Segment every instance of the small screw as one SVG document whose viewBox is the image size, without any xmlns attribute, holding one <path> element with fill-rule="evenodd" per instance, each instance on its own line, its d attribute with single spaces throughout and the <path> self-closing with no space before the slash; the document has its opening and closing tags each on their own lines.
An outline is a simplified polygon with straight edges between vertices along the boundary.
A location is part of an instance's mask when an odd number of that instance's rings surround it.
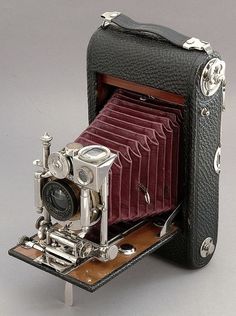
<svg viewBox="0 0 236 316">
<path fill-rule="evenodd" d="M 210 115 L 210 111 L 206 108 L 203 108 L 201 111 L 201 116 L 206 117 L 208 117 Z"/>
</svg>

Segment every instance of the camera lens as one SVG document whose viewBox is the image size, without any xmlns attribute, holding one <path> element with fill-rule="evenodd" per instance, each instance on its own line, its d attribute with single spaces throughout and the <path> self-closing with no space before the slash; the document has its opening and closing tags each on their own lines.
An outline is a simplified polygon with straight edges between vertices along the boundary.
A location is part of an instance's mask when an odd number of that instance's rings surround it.
<svg viewBox="0 0 236 316">
<path fill-rule="evenodd" d="M 78 211 L 79 204 L 78 200 L 79 200 L 75 193 L 74 189 L 72 188 L 72 184 L 70 185 L 67 181 L 63 180 L 57 180 L 53 181 L 46 183 L 42 190 L 42 196 L 43 204 L 51 216 L 56 219 L 60 221 L 65 221 L 71 219 Z M 79 189 L 77 187 L 77 196 Z"/>
<path fill-rule="evenodd" d="M 54 207 L 60 209 L 62 211 L 66 210 L 68 207 L 68 201 L 66 197 L 66 196 L 61 189 L 56 189 L 51 195 L 51 200 Z"/>
</svg>

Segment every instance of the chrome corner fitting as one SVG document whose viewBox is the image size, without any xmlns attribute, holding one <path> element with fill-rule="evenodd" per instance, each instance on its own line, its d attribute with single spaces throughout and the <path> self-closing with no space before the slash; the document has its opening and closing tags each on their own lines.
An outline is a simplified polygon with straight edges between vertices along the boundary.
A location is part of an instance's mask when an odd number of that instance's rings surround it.
<svg viewBox="0 0 236 316">
<path fill-rule="evenodd" d="M 102 18 L 104 18 L 102 25 L 102 27 L 106 27 L 111 23 L 112 19 L 113 19 L 120 15 L 122 13 L 115 11 L 111 12 L 106 12 L 101 15 Z"/>
<path fill-rule="evenodd" d="M 206 42 L 194 37 L 191 37 L 193 38 L 189 38 L 183 45 L 183 48 L 188 50 L 193 49 L 198 50 L 202 50 L 206 52 L 207 54 L 211 54 L 213 51 L 212 47 L 211 47 L 210 43 Z"/>
</svg>

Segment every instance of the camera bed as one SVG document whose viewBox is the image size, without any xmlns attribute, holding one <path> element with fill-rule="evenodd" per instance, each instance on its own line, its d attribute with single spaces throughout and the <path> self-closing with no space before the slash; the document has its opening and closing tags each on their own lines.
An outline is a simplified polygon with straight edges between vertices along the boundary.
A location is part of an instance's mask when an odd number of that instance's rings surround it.
<svg viewBox="0 0 236 316">
<path fill-rule="evenodd" d="M 9 254 L 44 271 L 52 274 L 64 280 L 82 288 L 90 292 L 94 292 L 94 291 L 137 262 L 146 255 L 148 255 L 155 251 L 170 240 L 177 234 L 178 230 L 177 225 L 171 225 L 167 233 L 162 237 L 160 237 L 161 227 L 150 221 L 146 221 L 140 223 L 136 229 L 133 229 L 126 234 L 118 241 L 117 246 L 126 245 L 132 245 L 136 250 L 133 254 L 127 255 L 120 251 L 114 260 L 107 262 L 102 262 L 96 259 L 88 259 L 84 261 L 67 274 L 58 273 L 53 269 L 47 266 L 39 264 L 34 260 L 42 254 L 40 251 L 33 248 L 25 248 L 24 246 L 18 245 L 9 250 Z M 31 239 L 36 240 L 38 236 L 34 235 Z"/>
</svg>

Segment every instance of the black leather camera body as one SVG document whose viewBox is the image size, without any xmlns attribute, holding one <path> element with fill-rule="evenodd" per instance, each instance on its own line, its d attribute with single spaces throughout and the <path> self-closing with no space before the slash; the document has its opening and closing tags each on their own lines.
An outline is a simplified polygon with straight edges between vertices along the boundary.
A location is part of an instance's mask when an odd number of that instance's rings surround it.
<svg viewBox="0 0 236 316">
<path fill-rule="evenodd" d="M 88 46 L 87 65 L 89 126 L 77 139 L 58 152 L 50 153 L 51 137 L 46 133 L 42 138 L 43 160 L 34 162 L 39 169 L 35 173 L 35 205 L 40 215 L 36 224 L 37 234 L 29 238 L 24 236 L 18 245 L 10 250 L 9 254 L 89 291 L 94 291 L 146 255 L 155 252 L 175 262 L 194 269 L 204 267 L 212 258 L 217 241 L 220 156 L 221 116 L 224 105 L 225 83 L 225 63 L 209 44 L 194 37 L 188 37 L 163 26 L 137 23 L 119 12 L 107 12 L 102 15 L 103 23 L 93 35 Z"/>
</svg>

